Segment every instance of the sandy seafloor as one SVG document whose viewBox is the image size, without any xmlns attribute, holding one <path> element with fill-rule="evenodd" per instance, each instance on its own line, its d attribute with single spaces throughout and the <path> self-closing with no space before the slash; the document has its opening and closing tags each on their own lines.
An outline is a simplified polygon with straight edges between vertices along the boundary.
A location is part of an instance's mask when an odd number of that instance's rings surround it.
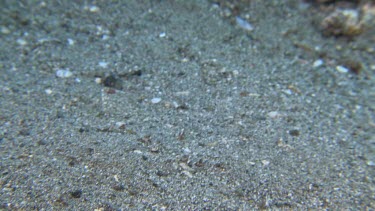
<svg viewBox="0 0 375 211">
<path fill-rule="evenodd" d="M 371 210 L 375 209 L 375 138 L 374 33 L 368 32 L 352 39 L 325 37 L 314 23 L 319 10 L 310 5 L 295 0 L 275 1 L 255 1 L 239 14 L 250 22 L 254 29 L 249 31 L 238 26 L 226 9 L 206 0 L 126 1 L 22 1 L 2 0 L 0 10 L 0 157 L 0 210 L 248 210 L 255 209 L 286 210 Z M 358 74 L 338 68 L 348 59 L 362 63 L 362 69 Z M 66 74 L 57 76 L 59 70 Z"/>
</svg>

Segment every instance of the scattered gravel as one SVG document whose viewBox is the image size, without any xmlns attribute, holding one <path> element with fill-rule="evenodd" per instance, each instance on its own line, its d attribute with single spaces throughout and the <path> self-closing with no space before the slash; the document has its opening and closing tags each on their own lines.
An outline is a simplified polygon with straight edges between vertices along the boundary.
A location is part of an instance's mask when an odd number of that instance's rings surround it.
<svg viewBox="0 0 375 211">
<path fill-rule="evenodd" d="M 370 35 L 364 32 L 350 40 L 342 37 L 324 37 L 315 24 L 320 8 L 298 0 L 284 1 L 207 1 L 203 0 L 181 1 L 68 1 L 32 1 L 4 1 L 0 10 L 0 157 L 0 209 L 5 210 L 288 210 L 373 210 L 375 198 L 375 124 L 374 53 Z"/>
</svg>

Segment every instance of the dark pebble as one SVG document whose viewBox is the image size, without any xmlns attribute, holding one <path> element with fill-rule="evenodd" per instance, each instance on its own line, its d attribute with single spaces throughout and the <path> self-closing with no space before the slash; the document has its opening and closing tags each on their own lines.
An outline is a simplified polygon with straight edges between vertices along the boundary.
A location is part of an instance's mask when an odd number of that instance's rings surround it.
<svg viewBox="0 0 375 211">
<path fill-rule="evenodd" d="M 75 190 L 71 192 L 70 193 L 71 197 L 76 198 L 80 198 L 82 194 L 82 190 Z"/>
<path fill-rule="evenodd" d="M 113 189 L 116 191 L 122 191 L 126 188 L 122 185 L 120 184 L 118 185 L 116 185 L 112 186 L 112 190 Z"/>
<path fill-rule="evenodd" d="M 300 134 L 301 133 L 297 130 L 290 130 L 289 133 L 291 136 L 299 136 Z"/>
<path fill-rule="evenodd" d="M 120 79 L 113 75 L 112 75 L 105 77 L 103 82 L 104 86 L 114 88 L 120 90 L 122 89 L 122 81 Z"/>
</svg>

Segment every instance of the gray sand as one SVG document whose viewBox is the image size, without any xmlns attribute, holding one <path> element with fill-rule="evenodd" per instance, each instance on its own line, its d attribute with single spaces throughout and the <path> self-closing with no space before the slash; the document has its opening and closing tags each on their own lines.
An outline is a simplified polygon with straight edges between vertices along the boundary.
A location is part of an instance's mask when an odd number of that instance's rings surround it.
<svg viewBox="0 0 375 211">
<path fill-rule="evenodd" d="M 248 20 L 254 29 L 250 31 L 238 26 L 233 15 L 226 17 L 226 9 L 206 0 L 186 1 L 179 0 L 157 1 L 96 1 L 96 5 L 73 1 L 6 1 L 1 1 L 0 32 L 0 154 L 1 158 L 0 181 L 0 205 L 2 210 L 179 210 L 320 209 L 337 209 L 368 210 L 375 209 L 375 135 L 374 36 L 370 31 L 350 40 L 345 38 L 323 37 L 314 22 L 318 12 L 312 7 L 295 0 L 283 1 L 255 1 L 241 12 L 241 17 Z M 343 66 L 346 59 L 357 61 L 364 65 L 360 73 L 344 72 L 336 66 Z M 312 65 L 319 59 L 324 62 L 320 67 Z M 65 74 L 57 76 L 57 70 Z"/>
</svg>

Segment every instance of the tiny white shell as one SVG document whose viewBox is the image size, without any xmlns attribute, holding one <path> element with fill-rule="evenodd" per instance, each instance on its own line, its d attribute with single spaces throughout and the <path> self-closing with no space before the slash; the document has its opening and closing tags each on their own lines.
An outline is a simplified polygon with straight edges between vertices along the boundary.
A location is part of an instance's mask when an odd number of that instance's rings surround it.
<svg viewBox="0 0 375 211">
<path fill-rule="evenodd" d="M 151 103 L 156 104 L 160 102 L 161 102 L 161 98 L 153 98 L 152 100 L 151 98 Z"/>
<path fill-rule="evenodd" d="M 68 78 L 74 75 L 73 74 L 69 69 L 60 69 L 56 71 L 56 76 L 60 78 Z"/>
<path fill-rule="evenodd" d="M 238 16 L 237 15 L 236 20 L 237 25 L 238 25 L 243 29 L 248 31 L 252 31 L 254 29 L 252 25 L 250 23 L 243 19 Z"/>
</svg>

